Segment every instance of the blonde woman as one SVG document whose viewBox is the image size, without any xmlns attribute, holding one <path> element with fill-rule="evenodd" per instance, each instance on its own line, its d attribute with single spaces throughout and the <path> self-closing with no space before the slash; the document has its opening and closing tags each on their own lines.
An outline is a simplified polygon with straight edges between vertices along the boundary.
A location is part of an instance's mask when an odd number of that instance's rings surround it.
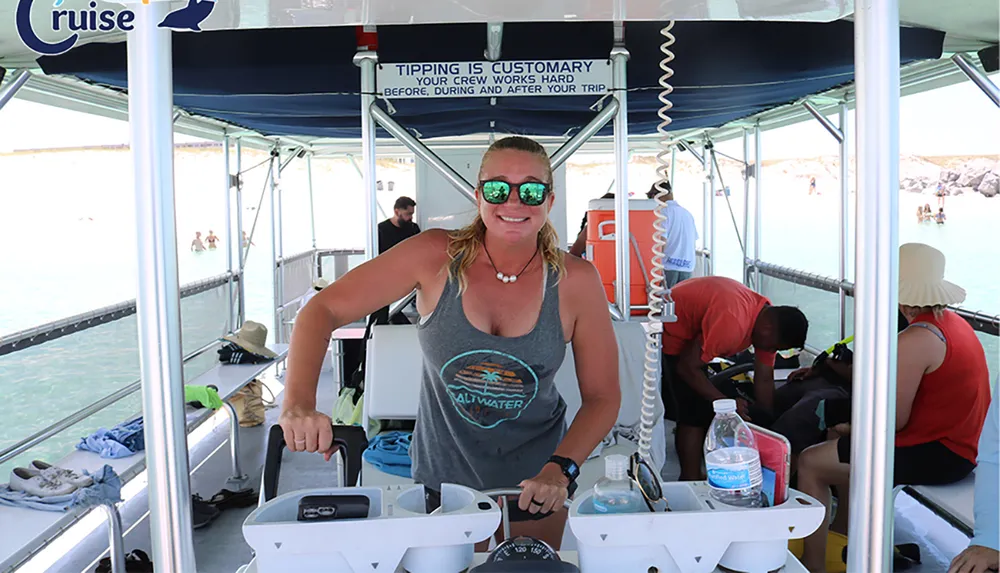
<svg viewBox="0 0 1000 573">
<path fill-rule="evenodd" d="M 518 503 L 522 520 L 511 525 L 513 534 L 537 536 L 558 549 L 567 515 L 561 509 L 579 467 L 616 422 L 620 401 L 616 342 L 599 273 L 590 263 L 564 254 L 548 215 L 554 201 L 552 170 L 545 148 L 529 138 L 510 137 L 496 141 L 483 156 L 476 193 L 478 213 L 473 224 L 457 231 L 429 230 L 407 240 L 349 273 L 316 295 L 297 317 L 290 350 L 281 425 L 292 450 L 331 453 L 330 419 L 315 409 L 317 379 L 331 332 L 363 317 L 417 289 L 418 333 L 425 364 L 411 451 L 413 478 L 428 490 L 428 511 L 438 505 L 441 482 L 456 483 L 480 490 L 516 486 L 523 488 Z M 565 405 L 553 382 L 568 343 L 572 343 L 583 405 L 569 429 L 565 421 Z M 538 521 L 523 520 L 530 514 L 556 512 Z"/>
</svg>

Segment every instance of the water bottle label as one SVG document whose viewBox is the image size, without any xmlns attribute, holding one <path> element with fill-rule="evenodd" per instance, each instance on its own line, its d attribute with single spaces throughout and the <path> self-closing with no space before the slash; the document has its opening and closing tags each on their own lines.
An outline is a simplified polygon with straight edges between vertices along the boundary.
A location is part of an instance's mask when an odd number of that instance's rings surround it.
<svg viewBox="0 0 1000 573">
<path fill-rule="evenodd" d="M 763 478 L 758 457 L 754 460 L 740 462 L 720 464 L 706 460 L 706 466 L 709 484 L 714 489 L 732 491 L 747 489 L 761 486 Z"/>
</svg>

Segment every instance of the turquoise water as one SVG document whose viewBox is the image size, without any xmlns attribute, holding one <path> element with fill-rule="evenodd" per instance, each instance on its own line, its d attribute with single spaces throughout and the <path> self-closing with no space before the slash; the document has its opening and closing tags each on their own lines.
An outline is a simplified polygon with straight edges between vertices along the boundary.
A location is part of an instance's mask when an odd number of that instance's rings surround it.
<svg viewBox="0 0 1000 573">
<path fill-rule="evenodd" d="M 130 160 L 127 151 L 76 151 L 27 155 L 0 155 L 0 171 L 5 174 L 0 221 L 0 329 L 1 335 L 135 298 L 135 235 Z M 0 447 L 4 447 L 138 378 L 135 316 L 0 358 L 0 392 L 6 398 L 0 410 Z M 929 196 L 901 195 L 899 227 L 901 241 L 923 241 L 948 254 L 948 277 L 968 290 L 967 308 L 1000 314 L 999 260 L 1000 256 L 1000 198 L 989 200 L 977 195 L 948 199 L 949 222 L 943 226 L 916 223 L 910 213 Z M 763 260 L 830 276 L 837 275 L 836 193 L 808 197 L 801 181 L 778 170 L 764 170 L 764 221 L 761 247 Z M 175 164 L 179 275 L 182 284 L 224 273 L 227 266 L 225 244 L 218 250 L 194 253 L 188 248 L 196 230 L 226 236 L 221 149 L 177 149 Z M 317 160 L 313 163 L 317 245 L 323 248 L 357 248 L 363 244 L 365 222 L 360 179 L 352 166 L 344 160 Z M 249 232 L 257 217 L 257 225 L 247 262 L 247 318 L 272 326 L 270 198 L 261 195 L 267 167 L 245 173 L 243 195 L 244 228 Z M 283 250 L 286 256 L 309 249 L 312 244 L 305 162 L 295 160 L 282 176 Z M 569 162 L 567 176 L 567 219 L 573 236 L 589 200 L 604 194 L 615 174 L 609 156 L 583 155 Z M 189 353 L 225 331 L 229 303 L 222 288 L 187 298 L 182 305 L 184 349 Z M 812 324 L 810 344 L 825 347 L 838 337 L 836 296 L 774 281 L 763 285 L 776 302 L 794 302 L 806 309 Z M 55 460 L 95 427 L 112 425 L 139 409 L 138 394 L 69 430 L 13 463 L 38 457 Z M 716 273 L 740 278 L 742 257 L 725 197 L 716 197 Z M 701 228 L 702 210 L 701 175 L 687 159 L 679 160 L 674 182 L 678 201 L 691 210 Z M 414 195 L 415 178 L 412 165 L 388 163 L 379 166 L 379 178 L 396 184 L 378 195 L 386 213 L 397 195 Z M 639 156 L 630 165 L 630 190 L 641 195 L 655 178 L 654 164 Z M 742 234 L 743 201 L 738 169 L 724 162 L 723 178 L 733 191 L 729 198 Z M 216 356 L 209 354 L 187 367 L 191 377 L 210 367 Z M 998 372 L 996 338 L 985 339 L 994 373 Z M 265 159 L 264 154 L 246 151 L 242 162 L 245 169 Z M 821 178 L 821 187 L 832 189 L 837 182 Z M 1 466 L 1 477 L 12 464 Z"/>
</svg>

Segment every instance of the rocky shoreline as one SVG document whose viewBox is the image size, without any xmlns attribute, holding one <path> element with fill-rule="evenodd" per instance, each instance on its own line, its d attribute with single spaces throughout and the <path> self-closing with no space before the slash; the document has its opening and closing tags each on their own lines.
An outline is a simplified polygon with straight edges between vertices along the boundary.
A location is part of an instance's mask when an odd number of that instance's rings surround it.
<svg viewBox="0 0 1000 573">
<path fill-rule="evenodd" d="M 979 193 L 988 198 L 996 197 L 1000 191 L 1000 162 L 984 158 L 976 158 L 949 168 L 941 168 L 936 178 L 932 175 L 921 175 L 900 179 L 900 190 L 912 193 L 936 194 L 940 190 L 944 195 L 948 196 Z"/>
</svg>

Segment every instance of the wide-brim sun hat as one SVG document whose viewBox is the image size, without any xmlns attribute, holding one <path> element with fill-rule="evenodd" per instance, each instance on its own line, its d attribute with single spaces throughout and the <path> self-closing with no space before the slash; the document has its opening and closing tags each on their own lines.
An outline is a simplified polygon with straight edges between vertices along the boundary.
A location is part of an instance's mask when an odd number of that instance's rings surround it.
<svg viewBox="0 0 1000 573">
<path fill-rule="evenodd" d="M 966 291 L 961 287 L 944 279 L 946 260 L 945 255 L 936 248 L 920 243 L 909 243 L 899 246 L 899 287 L 898 302 L 902 305 L 917 307 L 944 306 L 959 304 L 966 299 Z"/>
<path fill-rule="evenodd" d="M 229 341 L 254 354 L 270 358 L 276 358 L 277 354 L 265 346 L 267 338 L 267 329 L 263 324 L 252 321 L 246 321 L 239 330 L 234 334 L 224 336 L 223 340 Z"/>
</svg>

